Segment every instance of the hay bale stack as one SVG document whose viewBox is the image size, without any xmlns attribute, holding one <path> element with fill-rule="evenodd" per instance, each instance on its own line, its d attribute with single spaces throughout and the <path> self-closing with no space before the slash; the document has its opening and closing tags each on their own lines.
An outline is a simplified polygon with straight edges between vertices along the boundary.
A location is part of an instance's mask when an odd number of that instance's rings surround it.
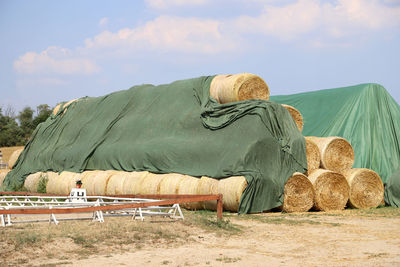
<svg viewBox="0 0 400 267">
<path fill-rule="evenodd" d="M 350 194 L 348 203 L 350 207 L 363 209 L 364 208 L 374 208 L 378 207 L 381 203 L 384 196 L 384 188 L 383 183 L 380 177 L 377 173 L 372 170 L 363 168 L 353 168 L 355 169 L 350 169 L 343 172 L 342 173 L 347 180 L 350 186 Z"/>
<path fill-rule="evenodd" d="M 46 175 L 48 180 L 46 187 L 46 192 L 52 194 L 59 194 L 58 191 L 58 185 L 61 181 L 59 178 L 59 174 L 54 172 L 47 172 L 43 175 Z"/>
<path fill-rule="evenodd" d="M 1 186 L 5 178 L 9 171 L 10 170 L 3 171 L 3 169 L 0 173 L 0 186 Z"/>
<path fill-rule="evenodd" d="M 353 166 L 355 156 L 354 151 L 350 143 L 345 139 L 341 137 L 307 137 L 311 140 L 318 146 L 320 152 L 321 158 L 321 167 L 325 169 L 331 170 L 335 172 L 340 172 L 344 170 L 349 169 Z"/>
<path fill-rule="evenodd" d="M 241 74 L 227 75 L 218 75 L 214 77 L 211 83 L 210 88 L 210 95 L 217 100 L 220 104 L 226 103 L 233 102 L 250 99 L 260 99 L 269 100 L 269 89 L 267 85 L 263 79 L 256 75 L 248 73 L 239 73 Z"/>
<path fill-rule="evenodd" d="M 185 175 L 179 185 L 178 194 L 184 195 L 188 194 L 189 195 L 194 195 L 198 194 L 198 191 L 200 179 L 187 175 Z M 182 205 L 181 206 L 187 209 L 198 210 L 198 209 L 202 209 L 202 204 L 199 202 L 193 202 L 189 203 L 182 203 Z"/>
<path fill-rule="evenodd" d="M 349 198 L 350 187 L 346 179 L 342 174 L 338 173 L 328 170 L 321 169 L 317 169 L 312 172 L 308 177 L 314 187 L 315 193 L 315 199 L 314 208 L 321 211 L 338 210 L 344 209 Z"/>
<path fill-rule="evenodd" d="M 150 172 L 145 171 L 141 171 L 143 172 L 131 172 L 127 173 L 123 186 L 123 194 L 142 194 L 141 189 L 142 184 L 144 180 L 149 173 Z"/>
<path fill-rule="evenodd" d="M 109 195 L 118 195 L 123 194 L 124 185 L 126 178 L 127 175 L 129 175 L 129 172 L 120 171 L 116 171 L 118 172 L 112 174 L 109 179 L 106 186 L 106 194 Z"/>
<path fill-rule="evenodd" d="M 219 181 L 216 179 L 211 178 L 204 176 L 202 176 L 199 182 L 198 193 L 199 194 L 203 195 L 210 194 L 218 194 L 218 187 Z M 202 203 L 203 209 L 212 210 L 216 210 L 217 208 L 217 201 L 215 200 L 211 200 L 203 202 Z"/>
<path fill-rule="evenodd" d="M 42 172 L 37 172 L 27 176 L 24 183 L 24 187 L 26 188 L 28 192 L 31 192 L 36 193 L 37 191 L 39 180 L 46 174 Z"/>
<path fill-rule="evenodd" d="M 284 195 L 283 208 L 282 206 L 283 211 L 290 213 L 291 212 L 305 212 L 309 210 L 313 207 L 314 203 L 315 194 L 313 186 L 309 179 L 303 174 L 296 172 L 289 178 L 284 187 Z"/>
<path fill-rule="evenodd" d="M 299 110 L 298 110 L 292 106 L 284 104 L 282 104 L 283 107 L 287 109 L 293 119 L 296 124 L 297 127 L 300 132 L 302 132 L 303 128 L 303 118 Z"/>
<path fill-rule="evenodd" d="M 9 168 L 12 169 L 14 165 L 18 159 L 20 155 L 24 149 L 22 148 L 20 149 L 18 149 L 13 152 L 10 157 L 8 163 Z"/>
<path fill-rule="evenodd" d="M 224 210 L 227 210 L 237 212 L 239 208 L 240 200 L 241 197 L 243 192 L 247 186 L 247 182 L 245 178 L 242 176 L 235 176 L 231 177 L 219 180 L 218 187 L 218 193 L 223 194 L 223 206 Z"/>
<path fill-rule="evenodd" d="M 178 194 L 179 189 L 179 185 L 181 181 L 185 178 L 185 175 L 181 174 L 173 173 L 169 174 L 167 174 L 165 178 L 160 182 L 160 188 L 159 193 L 162 194 Z"/>
<path fill-rule="evenodd" d="M 306 143 L 306 148 L 307 168 L 307 174 L 311 173 L 314 170 L 319 168 L 320 166 L 321 157 L 319 149 L 317 145 L 312 139 L 313 138 L 305 137 Z"/>
</svg>

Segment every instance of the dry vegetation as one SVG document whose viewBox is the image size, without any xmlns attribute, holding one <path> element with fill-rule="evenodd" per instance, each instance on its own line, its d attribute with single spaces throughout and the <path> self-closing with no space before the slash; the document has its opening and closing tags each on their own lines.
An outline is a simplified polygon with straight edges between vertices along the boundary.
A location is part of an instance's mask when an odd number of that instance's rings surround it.
<svg viewBox="0 0 400 267">
<path fill-rule="evenodd" d="M 144 222 L 132 220 L 128 217 L 106 218 L 105 223 L 86 221 L 62 221 L 58 226 L 46 223 L 16 224 L 10 227 L 0 228 L 0 246 L 1 266 L 43 266 L 74 265 L 87 266 L 95 264 L 99 266 L 116 265 L 129 265 L 133 262 L 139 265 L 156 266 L 162 265 L 177 266 L 219 266 L 227 264 L 238 263 L 253 266 L 268 262 L 273 265 L 297 265 L 314 266 L 328 263 L 332 266 L 354 265 L 361 266 L 376 263 L 380 266 L 391 266 L 400 264 L 400 209 L 387 207 L 378 209 L 362 210 L 352 209 L 331 212 L 285 213 L 268 213 L 238 216 L 232 213 L 224 213 L 224 221 L 217 223 L 215 212 L 203 211 L 185 211 L 185 220 L 174 221 L 166 218 L 151 219 L 147 218 Z"/>
</svg>

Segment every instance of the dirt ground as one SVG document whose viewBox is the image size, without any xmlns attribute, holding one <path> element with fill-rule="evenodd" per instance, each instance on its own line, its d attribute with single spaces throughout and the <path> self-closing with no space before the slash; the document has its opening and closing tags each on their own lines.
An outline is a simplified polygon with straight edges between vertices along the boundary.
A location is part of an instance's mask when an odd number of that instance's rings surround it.
<svg viewBox="0 0 400 267">
<path fill-rule="evenodd" d="M 152 266 L 400 266 L 400 209 L 386 207 L 369 210 L 346 210 L 338 212 L 313 212 L 293 214 L 277 213 L 268 213 L 249 215 L 239 215 L 224 212 L 225 221 L 217 223 L 215 212 L 185 212 L 185 220 L 177 221 L 169 219 L 154 219 L 146 218 L 145 222 L 133 221 L 129 217 L 109 218 L 103 223 L 84 221 L 62 221 L 58 226 L 46 223 L 18 224 L 0 229 L 0 246 L 1 266 Z"/>
</svg>

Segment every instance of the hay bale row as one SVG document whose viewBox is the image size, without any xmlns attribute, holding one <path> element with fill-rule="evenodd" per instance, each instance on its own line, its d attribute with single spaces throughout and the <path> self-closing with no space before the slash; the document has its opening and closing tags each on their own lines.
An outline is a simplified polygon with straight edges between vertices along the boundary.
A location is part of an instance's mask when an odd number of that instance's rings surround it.
<svg viewBox="0 0 400 267">
<path fill-rule="evenodd" d="M 269 100 L 269 89 L 267 85 L 263 79 L 256 75 L 248 73 L 239 73 L 241 74 L 227 75 L 218 75 L 214 77 L 210 85 L 210 96 L 214 98 L 218 102 L 222 104 L 226 103 L 233 102 L 250 99 L 260 99 Z"/>
<path fill-rule="evenodd" d="M 284 187 L 284 199 L 283 203 L 282 210 L 289 213 L 292 212 L 305 212 L 311 209 L 314 205 L 315 193 L 314 188 L 312 184 L 308 178 L 304 174 L 296 172 L 289 178 Z"/>
</svg>

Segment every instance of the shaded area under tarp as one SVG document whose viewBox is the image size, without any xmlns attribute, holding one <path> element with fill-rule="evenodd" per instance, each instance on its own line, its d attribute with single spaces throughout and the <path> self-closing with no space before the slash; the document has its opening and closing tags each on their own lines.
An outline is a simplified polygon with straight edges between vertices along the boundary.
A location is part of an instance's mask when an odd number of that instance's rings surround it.
<svg viewBox="0 0 400 267">
<path fill-rule="evenodd" d="M 303 116 L 304 123 L 303 134 L 306 136 L 317 136 L 321 137 L 334 136 L 340 136 L 345 138 L 350 142 L 354 149 L 355 153 L 355 161 L 353 167 L 358 168 L 368 168 L 377 172 L 385 183 L 395 170 L 400 167 L 400 107 L 382 85 L 368 83 L 348 87 L 315 91 L 311 92 L 283 96 L 272 96 L 270 100 L 290 105 L 298 109 Z M 395 194 L 400 199 L 400 190 L 389 194 Z"/>
<path fill-rule="evenodd" d="M 225 104 L 220 104 L 209 97 L 209 88 L 213 75 L 158 86 L 146 85 L 137 86 L 101 97 L 91 98 L 83 98 L 69 105 L 66 112 L 64 107 L 59 110 L 57 114 L 38 126 L 13 169 L 7 176 L 3 184 L 6 190 L 14 190 L 20 188 L 28 174 L 40 171 L 66 171 L 81 172 L 85 170 L 102 170 L 147 171 L 155 173 L 180 173 L 198 177 L 207 176 L 219 179 L 231 176 L 243 175 L 249 183 L 241 198 L 239 213 L 260 212 L 282 205 L 284 184 L 295 171 L 304 172 L 306 167 L 305 141 L 286 109 L 277 103 L 261 100 L 251 100 Z"/>
</svg>

